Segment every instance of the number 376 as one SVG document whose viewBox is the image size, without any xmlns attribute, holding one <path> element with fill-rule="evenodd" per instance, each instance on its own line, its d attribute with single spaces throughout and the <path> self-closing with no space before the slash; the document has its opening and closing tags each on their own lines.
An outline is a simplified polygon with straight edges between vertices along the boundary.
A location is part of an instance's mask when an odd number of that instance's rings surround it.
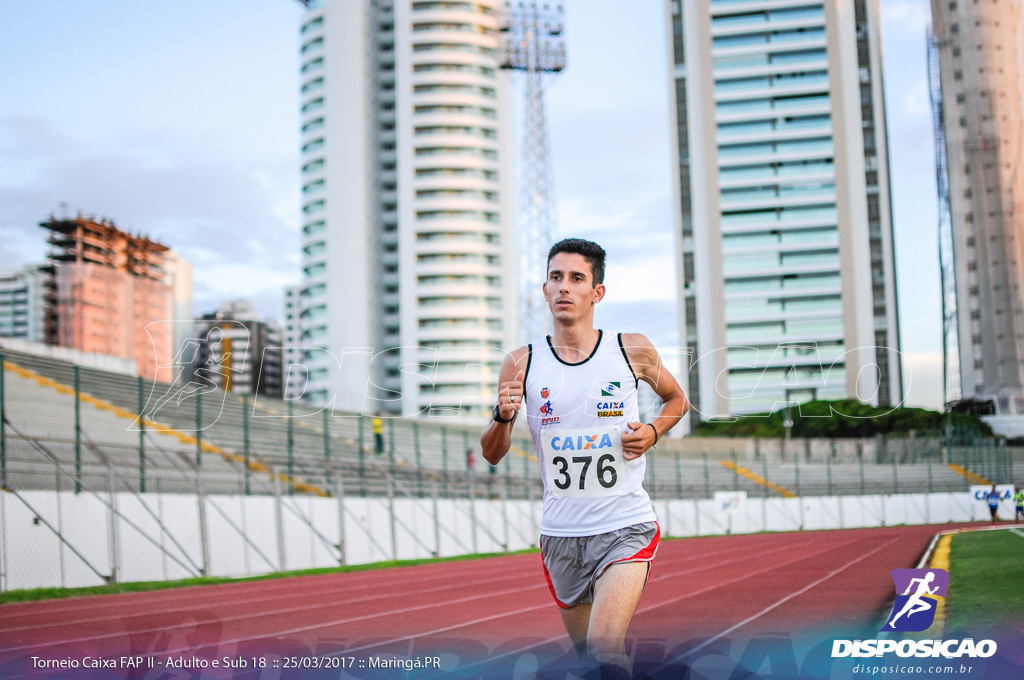
<svg viewBox="0 0 1024 680">
<path fill-rule="evenodd" d="M 612 488 L 617 483 L 617 472 L 611 464 L 616 460 L 612 454 L 605 454 L 598 458 L 596 471 L 598 483 L 605 488 Z M 559 466 L 558 472 L 563 478 L 554 480 L 555 485 L 562 490 L 568 489 L 572 484 L 573 480 L 569 470 L 569 461 L 560 455 L 552 459 L 552 463 Z M 571 460 L 575 465 L 582 465 L 579 475 L 578 490 L 585 490 L 588 470 L 593 461 L 593 456 L 573 456 Z"/>
</svg>

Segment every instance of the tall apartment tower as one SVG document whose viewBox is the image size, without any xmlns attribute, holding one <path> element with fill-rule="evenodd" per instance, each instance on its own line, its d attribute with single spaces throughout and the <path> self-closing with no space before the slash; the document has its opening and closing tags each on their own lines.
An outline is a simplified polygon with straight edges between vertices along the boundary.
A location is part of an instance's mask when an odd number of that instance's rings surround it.
<svg viewBox="0 0 1024 680">
<path fill-rule="evenodd" d="M 881 41 L 877 0 L 669 0 L 668 7 L 678 158 L 676 205 L 681 337 L 690 356 L 689 392 L 697 417 L 764 412 L 813 399 L 855 398 L 881 406 L 902 402 L 889 176 L 881 68 Z"/>
<path fill-rule="evenodd" d="M 216 311 L 203 315 L 195 321 L 195 330 L 199 340 L 199 349 L 194 366 L 199 379 L 209 381 L 226 391 L 279 398 L 283 397 L 282 372 L 282 343 L 281 330 L 274 320 L 261 321 L 251 301 L 242 299 L 225 303 Z"/>
<path fill-rule="evenodd" d="M 284 321 L 282 331 L 283 340 L 282 359 L 282 382 L 285 400 L 297 400 L 303 398 L 303 391 L 306 386 L 306 372 L 304 367 L 299 319 L 301 293 L 302 287 L 298 285 L 284 287 Z"/>
<path fill-rule="evenodd" d="M 518 340 L 513 168 L 514 146 L 510 134 L 511 86 L 499 69 L 497 0 L 311 0 L 301 23 L 302 264 L 301 325 L 309 378 L 305 399 L 349 410 L 411 414 L 477 416 L 488 410 L 503 353 Z"/>
<path fill-rule="evenodd" d="M 1024 119 L 1022 112 L 1024 66 L 1021 0 L 933 0 L 931 9 L 941 88 L 939 125 L 945 151 L 956 318 L 956 346 L 947 347 L 947 367 L 952 353 L 958 353 L 960 397 L 993 402 L 997 415 L 1024 415 L 1024 175 Z M 947 399 L 955 396 L 955 386 L 947 391 Z"/>
<path fill-rule="evenodd" d="M 55 287 L 52 276 L 46 265 L 28 265 L 17 271 L 0 273 L 0 338 L 17 338 L 29 342 L 42 343 L 47 341 L 47 310 L 55 299 Z"/>
</svg>

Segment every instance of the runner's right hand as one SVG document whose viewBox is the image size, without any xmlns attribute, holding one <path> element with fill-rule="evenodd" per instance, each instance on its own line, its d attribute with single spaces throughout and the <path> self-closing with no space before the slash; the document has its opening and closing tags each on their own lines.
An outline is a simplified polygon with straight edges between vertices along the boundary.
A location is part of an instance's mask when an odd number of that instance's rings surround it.
<svg viewBox="0 0 1024 680">
<path fill-rule="evenodd" d="M 524 392 L 524 379 L 525 375 L 524 371 L 519 371 L 512 381 L 502 382 L 499 386 L 499 410 L 500 414 L 503 419 L 512 419 L 522 406 L 522 400 Z"/>
</svg>

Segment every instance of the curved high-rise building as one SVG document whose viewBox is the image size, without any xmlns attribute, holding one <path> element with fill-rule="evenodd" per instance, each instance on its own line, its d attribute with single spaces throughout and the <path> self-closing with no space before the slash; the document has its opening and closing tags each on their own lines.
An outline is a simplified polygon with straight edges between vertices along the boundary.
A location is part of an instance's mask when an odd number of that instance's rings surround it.
<svg viewBox="0 0 1024 680">
<path fill-rule="evenodd" d="M 303 272 L 299 318 L 309 378 L 303 398 L 348 410 L 416 414 L 475 416 L 488 411 L 501 358 L 517 339 L 515 245 L 514 239 L 510 84 L 498 65 L 497 1 L 327 0 L 309 3 L 300 28 L 301 177 Z"/>
</svg>

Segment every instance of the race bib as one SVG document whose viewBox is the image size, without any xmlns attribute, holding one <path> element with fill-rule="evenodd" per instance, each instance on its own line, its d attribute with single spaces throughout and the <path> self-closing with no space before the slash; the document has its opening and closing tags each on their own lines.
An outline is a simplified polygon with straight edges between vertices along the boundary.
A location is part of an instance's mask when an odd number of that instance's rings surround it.
<svg viewBox="0 0 1024 680">
<path fill-rule="evenodd" d="M 541 434 L 547 490 L 557 496 L 575 498 L 594 498 L 621 495 L 625 487 L 625 464 L 619 428 L 613 426 L 580 430 L 544 430 Z"/>
</svg>

